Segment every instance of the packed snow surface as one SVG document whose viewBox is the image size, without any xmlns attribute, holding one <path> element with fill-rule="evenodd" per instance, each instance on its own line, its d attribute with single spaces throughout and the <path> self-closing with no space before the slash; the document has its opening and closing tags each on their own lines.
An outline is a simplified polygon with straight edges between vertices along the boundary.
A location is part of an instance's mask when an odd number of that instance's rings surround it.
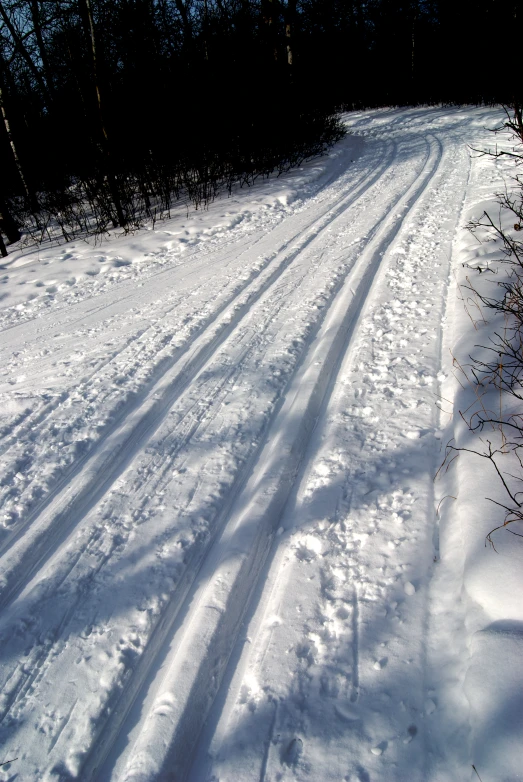
<svg viewBox="0 0 523 782">
<path fill-rule="evenodd" d="M 484 464 L 462 460 L 434 481 L 448 440 L 461 436 L 455 359 L 464 361 L 482 334 L 459 296 L 466 278 L 490 260 L 463 226 L 502 185 L 507 162 L 475 157 L 469 148 L 493 144 L 488 130 L 500 122 L 499 109 L 419 109 L 347 114 L 348 136 L 326 157 L 290 174 L 220 198 L 203 213 L 182 208 L 168 220 L 129 236 L 12 251 L 0 270 L 1 385 L 0 634 L 0 737 L 1 780 L 232 781 L 456 782 L 477 779 L 473 763 L 484 782 L 521 780 L 523 619 L 519 540 L 502 534 L 495 551 L 484 545 L 485 534 L 500 521 L 491 502 L 498 488 Z"/>
</svg>

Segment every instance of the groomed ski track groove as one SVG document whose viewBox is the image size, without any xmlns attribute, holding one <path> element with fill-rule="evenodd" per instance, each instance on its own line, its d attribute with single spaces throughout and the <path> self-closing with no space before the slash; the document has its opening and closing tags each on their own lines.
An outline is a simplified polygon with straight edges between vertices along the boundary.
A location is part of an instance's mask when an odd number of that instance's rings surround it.
<svg viewBox="0 0 523 782">
<path fill-rule="evenodd" d="M 327 214 L 348 198 L 346 193 L 328 198 L 322 215 L 309 219 L 307 208 L 298 222 L 304 223 L 302 228 L 279 240 L 279 249 L 270 253 L 261 268 L 251 269 L 248 278 L 195 329 L 188 340 L 170 356 L 162 358 L 156 365 L 149 381 L 131 395 L 127 403 L 115 411 L 110 424 L 105 426 L 101 437 L 87 453 L 62 473 L 61 478 L 27 516 L 24 528 L 37 516 L 82 468 L 86 461 L 94 456 L 97 448 L 120 426 L 125 425 L 125 420 L 144 400 L 169 369 L 179 361 L 195 339 L 213 326 L 216 320 L 258 280 L 271 265 L 278 264 L 280 257 L 291 245 L 302 237 Z M 61 321 L 61 326 L 69 328 L 107 309 L 115 309 L 114 292 L 92 295 L 79 302 L 75 301 L 54 309 L 50 314 L 44 313 L 43 323 L 37 316 L 0 330 L 2 337 L 2 348 L 7 354 L 10 344 L 16 345 L 19 338 L 18 332 L 23 334 L 24 343 L 34 343 L 54 337 L 57 328 L 56 317 L 67 316 L 71 310 L 75 315 L 74 319 Z M 15 423 L 0 446 L 0 456 L 7 452 L 21 438 L 34 431 L 35 427 L 50 418 L 60 404 L 67 399 L 67 392 L 62 392 L 51 401 Z M 174 267 L 151 272 L 147 275 L 148 301 L 157 291 L 151 284 L 160 279 L 167 289 L 176 283 L 185 270 L 190 278 L 210 263 L 207 255 L 198 261 L 198 249 L 188 252 Z M 145 327 L 133 333 L 119 349 L 97 365 L 93 372 L 81 378 L 85 386 L 107 365 L 114 364 L 116 359 L 132 344 L 153 330 L 156 319 Z M 383 155 L 378 159 L 377 171 L 364 172 L 355 182 L 353 195 L 360 197 L 380 174 Z M 237 240 L 232 258 L 237 260 L 263 242 L 265 238 L 263 234 L 252 239 L 250 235 Z M 143 291 L 137 296 L 135 279 L 120 283 L 117 305 L 124 301 L 142 302 Z M 0 556 L 19 535 L 21 527 L 17 526 L 16 530 L 0 543 Z M 319 192 L 323 191 L 344 174 L 338 170 L 328 177 Z M 179 306 L 179 299 L 173 305 L 161 311 L 160 315 L 164 320 Z M 217 259 L 230 256 L 230 249 L 217 249 Z M 92 306 L 91 301 L 101 299 L 109 301 L 105 304 Z M 282 228 L 281 224 L 273 230 L 277 233 Z M 124 293 L 129 287 L 132 293 Z M 138 288 L 144 288 L 143 281 Z M 226 265 L 231 263 L 230 257 Z"/>
<path fill-rule="evenodd" d="M 318 602 L 313 601 L 314 617 L 329 638 L 329 613 L 324 609 L 341 604 L 332 597 L 331 567 L 321 564 L 322 553 L 303 562 L 298 554 L 299 542 L 310 535 L 322 543 L 327 563 L 332 555 L 331 542 L 340 524 L 350 527 L 356 538 L 363 526 L 352 512 L 354 470 L 346 468 L 330 485 L 332 497 L 314 511 L 306 508 L 309 487 L 321 478 L 327 452 L 336 460 L 339 444 L 331 433 L 340 423 L 335 411 L 342 399 L 350 422 L 354 387 L 361 388 L 361 374 L 370 371 L 367 363 L 363 369 L 361 341 L 356 328 L 334 374 L 282 516 L 281 537 L 275 537 L 241 625 L 224 677 L 195 749 L 187 777 L 190 782 L 231 778 L 231 770 L 253 768 L 249 778 L 259 780 L 300 777 L 312 773 L 304 757 L 293 762 L 286 757 L 291 737 L 302 737 L 305 758 L 314 757 L 321 718 L 314 708 L 322 698 L 327 708 L 345 700 L 355 706 L 353 714 L 365 713 L 345 735 L 348 723 L 338 716 L 332 735 L 326 725 L 322 738 L 325 747 L 331 742 L 332 764 L 322 758 L 333 779 L 353 779 L 353 774 L 339 776 L 338 747 L 346 758 L 346 768 L 355 768 L 356 778 L 388 779 L 387 763 L 396 766 L 394 755 L 386 760 L 378 773 L 365 759 L 371 745 L 362 727 L 372 685 L 366 666 L 377 650 L 367 648 L 371 611 L 364 612 L 364 647 L 361 651 L 359 579 L 346 578 L 342 606 L 350 606 L 349 619 L 333 642 L 334 650 L 322 663 L 321 696 L 312 661 L 308 670 L 300 649 L 315 631 L 321 634 L 310 614 L 294 616 L 303 637 L 294 635 L 293 610 L 307 609 L 307 602 L 294 580 L 302 567 L 312 583 L 322 582 L 311 590 Z M 438 212 L 443 210 L 440 193 L 445 191 L 445 168 L 440 165 L 433 178 L 434 185 L 422 192 L 395 240 L 388 246 L 385 262 L 379 269 L 372 295 L 363 304 L 360 319 L 366 329 L 375 321 L 380 299 L 394 274 L 407 237 L 422 235 L 429 214 L 432 225 L 437 224 Z M 410 768 L 403 776 L 395 769 L 394 779 L 432 779 L 430 741 L 420 736 L 422 761 L 418 764 L 412 755 Z M 429 489 L 427 520 L 430 525 L 435 507 L 431 480 L 440 462 L 435 452 L 433 469 L 427 474 Z M 450 241 L 440 257 L 445 274 L 439 278 L 446 292 L 450 279 Z M 343 561 L 347 568 L 359 558 L 345 538 Z M 469 161 L 467 178 L 463 182 L 455 218 L 462 218 L 462 205 L 470 171 Z M 351 668 L 345 690 L 337 693 L 338 675 Z M 362 437 L 360 454 L 349 449 L 357 466 L 369 448 Z M 426 650 L 423 639 L 423 685 L 428 692 Z M 437 324 L 437 365 L 441 364 L 441 324 Z M 360 655 L 363 659 L 363 706 L 360 702 Z M 344 745 L 349 736 L 353 744 L 359 742 L 357 751 Z M 428 621 L 429 608 L 424 597 L 424 623 Z M 382 692 L 389 693 L 387 678 L 382 684 Z M 361 406 L 377 401 L 368 396 Z M 340 655 L 338 645 L 348 638 Z M 369 600 L 363 589 L 363 606 Z M 280 664 L 275 648 L 285 660 Z M 282 670 L 292 677 L 288 684 Z M 320 770 L 312 778 L 324 778 Z M 362 763 L 352 766 L 354 756 Z M 325 519 L 318 532 L 318 519 Z M 454 232 L 460 224 L 452 221 Z M 423 297 L 418 290 L 412 298 Z"/>
<path fill-rule="evenodd" d="M 495 282 L 495 247 L 475 245 L 464 224 L 487 204 L 510 166 L 470 154 L 488 143 L 501 115 L 499 108 L 444 107 L 350 112 L 344 118 L 350 135 L 321 159 L 190 213 L 181 206 L 167 220 L 128 236 L 113 234 L 106 240 L 10 251 L 0 276 L 0 473 L 0 746 L 0 779 L 33 782 L 244 782 L 329 782 L 469 779 L 479 751 L 488 767 L 513 763 L 513 718 L 504 734 L 508 750 L 492 761 L 481 704 L 511 709 L 514 693 L 492 688 L 482 672 L 499 644 L 492 606 L 516 606 L 496 592 L 491 568 L 502 560 L 471 537 L 488 520 L 477 506 L 484 475 L 459 466 L 459 493 L 444 477 L 433 484 L 446 443 L 462 424 L 456 414 L 468 392 L 458 388 L 450 358 L 457 354 L 463 367 L 477 339 L 458 298 L 463 279 Z M 518 564 L 502 557 L 507 575 Z"/>
<path fill-rule="evenodd" d="M 73 528 L 106 493 L 161 422 L 170 408 L 181 395 L 261 297 L 272 287 L 287 268 L 340 214 L 362 197 L 387 169 L 396 151 L 395 142 L 384 145 L 381 157 L 372 171 L 361 177 L 352 191 L 338 198 L 283 245 L 278 252 L 255 277 L 250 279 L 214 314 L 211 322 L 204 325 L 191 341 L 157 367 L 152 383 L 122 409 L 93 449 L 75 462 L 44 499 L 3 543 L 0 549 L 0 609 L 8 606 L 24 588 L 36 572 L 59 547 Z M 130 432 L 125 431 L 130 421 L 132 427 Z"/>
<path fill-rule="evenodd" d="M 191 563 L 154 630 L 136 668 L 112 711 L 83 769 L 85 779 L 96 779 L 140 690 L 164 645 L 173 637 L 172 669 L 166 676 L 177 682 L 177 712 L 168 738 L 159 724 L 148 731 L 133 749 L 133 757 L 147 751 L 156 729 L 168 750 L 150 779 L 166 779 L 166 765 L 177 780 L 185 779 L 193 759 L 188 747 L 194 745 L 217 692 L 227 663 L 290 492 L 308 441 L 340 362 L 357 330 L 361 313 L 386 250 L 437 172 L 443 154 L 439 139 L 430 133 L 427 142 L 427 155 L 422 169 L 406 191 L 399 196 L 382 224 L 374 226 L 358 259 L 337 288 L 322 319 L 317 323 L 314 335 L 295 368 L 267 425 L 264 435 L 238 479 L 205 550 L 197 553 L 197 561 Z M 122 778 L 127 782 L 143 777 L 133 775 L 132 762 Z M 226 586 L 219 595 L 213 585 L 218 574 Z M 334 310 L 345 312 L 336 330 L 331 322 L 335 322 Z M 252 516 L 249 507 L 256 507 L 256 522 L 244 522 L 244 516 Z M 233 551 L 239 560 L 231 565 L 226 562 Z M 300 413 L 293 418 L 293 408 L 297 406 Z M 312 366 L 313 378 L 308 377 Z"/>
<path fill-rule="evenodd" d="M 164 232 L 153 236 L 103 253 L 129 265 L 113 274 L 78 247 L 79 271 L 102 269 L 94 284 L 85 276 L 9 316 L 30 289 L 15 289 L 37 273 L 25 267 L 10 276 L 8 305 L 0 311 L 1 357 L 8 368 L 0 396 L 8 405 L 0 435 L 0 466 L 7 465 L 0 507 L 12 512 L 0 529 L 0 742 L 19 763 L 0 772 L 32 781 L 183 782 L 241 779 L 405 779 L 411 773 L 435 781 L 443 711 L 433 623 L 439 609 L 429 599 L 439 560 L 433 478 L 443 434 L 431 402 L 446 382 L 440 347 L 454 324 L 443 307 L 459 257 L 464 203 L 476 196 L 469 150 L 485 137 L 484 110 L 400 109 L 347 117 L 355 137 L 333 153 L 325 174 L 298 173 L 296 190 L 286 182 L 273 191 L 263 189 L 193 219 L 176 216 Z M 60 282 L 73 266 L 49 255 L 54 268 L 42 269 L 40 279 Z"/>
</svg>

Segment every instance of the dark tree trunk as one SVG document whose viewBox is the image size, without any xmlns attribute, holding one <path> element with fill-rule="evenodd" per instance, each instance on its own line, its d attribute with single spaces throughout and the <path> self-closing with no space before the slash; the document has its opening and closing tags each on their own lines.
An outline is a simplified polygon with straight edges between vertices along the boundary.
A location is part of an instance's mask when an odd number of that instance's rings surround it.
<svg viewBox="0 0 523 782">
<path fill-rule="evenodd" d="M 22 237 L 16 223 L 11 214 L 8 206 L 4 198 L 0 195 L 0 231 L 7 237 L 8 243 L 13 243 L 17 241 Z"/>
<path fill-rule="evenodd" d="M 48 94 L 50 96 L 52 92 L 53 82 L 51 69 L 43 39 L 40 12 L 39 4 L 37 0 L 31 0 L 31 14 L 35 36 L 37 43 L 39 55 L 42 63 Z"/>
<path fill-rule="evenodd" d="M 0 112 L 14 161 L 23 189 L 28 208 L 33 212 L 38 211 L 38 206 L 36 196 L 29 186 L 22 163 L 20 159 L 5 104 L 3 84 L 0 78 Z M 0 73 L 4 62 L 0 59 Z"/>
<path fill-rule="evenodd" d="M 261 9 L 263 22 L 265 27 L 265 34 L 268 47 L 274 61 L 277 62 L 279 58 L 278 45 L 278 15 L 279 9 L 278 4 L 278 0 L 262 0 L 262 4 Z"/>
<path fill-rule="evenodd" d="M 289 66 L 293 66 L 294 62 L 294 31 L 296 16 L 296 12 L 297 0 L 288 0 L 286 9 L 285 28 L 285 32 L 287 52 L 287 62 Z"/>
<path fill-rule="evenodd" d="M 188 15 L 186 6 L 182 0 L 175 0 L 175 4 L 182 21 L 182 25 L 184 30 L 185 43 L 188 44 L 190 40 L 192 35 L 191 26 Z"/>
<path fill-rule="evenodd" d="M 411 79 L 412 91 L 415 92 L 416 68 L 415 52 L 416 36 L 416 26 L 418 15 L 418 7 L 416 2 L 413 8 L 413 13 L 411 27 Z M 414 94 L 412 97 L 415 98 Z"/>
<path fill-rule="evenodd" d="M 116 212 L 117 220 L 112 221 L 123 228 L 126 223 L 115 175 L 113 169 L 110 143 L 104 117 L 98 67 L 97 52 L 95 32 L 90 0 L 82 0 L 82 7 L 86 31 L 90 45 L 90 54 L 96 102 L 100 140 L 105 166 L 105 173 L 110 193 Z"/>
</svg>

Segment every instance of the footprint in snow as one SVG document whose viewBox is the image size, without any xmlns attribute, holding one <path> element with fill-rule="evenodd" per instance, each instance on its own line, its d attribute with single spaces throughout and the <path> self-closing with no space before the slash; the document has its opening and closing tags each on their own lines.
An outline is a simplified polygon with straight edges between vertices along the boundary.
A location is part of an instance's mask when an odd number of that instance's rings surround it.
<svg viewBox="0 0 523 782">
<path fill-rule="evenodd" d="M 359 765 L 355 770 L 355 775 L 350 774 L 349 776 L 345 777 L 346 782 L 371 782 L 370 776 L 366 769 Z"/>
<path fill-rule="evenodd" d="M 354 708 L 353 703 L 340 701 L 341 702 L 336 703 L 334 707 L 335 712 L 339 719 L 346 723 L 353 724 L 362 721 L 359 712 Z"/>
<path fill-rule="evenodd" d="M 303 750 L 303 741 L 299 738 L 295 736 L 283 749 L 281 757 L 282 762 L 289 766 L 294 765 L 298 762 Z"/>
<path fill-rule="evenodd" d="M 417 734 L 418 730 L 416 726 L 414 725 L 410 725 L 407 732 L 408 734 L 406 738 L 404 738 L 403 743 L 406 744 L 410 743 L 414 738 Z"/>
</svg>

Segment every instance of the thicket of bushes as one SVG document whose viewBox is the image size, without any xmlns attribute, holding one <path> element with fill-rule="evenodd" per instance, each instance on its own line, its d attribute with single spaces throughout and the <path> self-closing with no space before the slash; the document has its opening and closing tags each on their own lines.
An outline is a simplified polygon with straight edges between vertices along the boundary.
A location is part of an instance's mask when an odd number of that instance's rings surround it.
<svg viewBox="0 0 523 782">
<path fill-rule="evenodd" d="M 164 213 L 182 196 L 198 208 L 213 199 L 218 190 L 297 166 L 305 159 L 321 154 L 344 134 L 331 96 L 312 90 L 307 71 L 295 56 L 296 2 L 284 7 L 274 2 L 153 2 L 149 0 L 73 0 L 59 3 L 15 1 L 0 5 L 0 102 L 4 121 L 0 129 L 0 163 L 2 170 L 0 197 L 0 227 L 8 239 L 16 239 L 16 223 L 37 241 L 59 229 L 67 240 L 79 232 L 103 231 L 112 226 L 130 227 Z"/>
<path fill-rule="evenodd" d="M 450 463 L 456 453 L 468 453 L 488 461 L 493 471 L 493 477 L 502 488 L 503 501 L 491 500 L 504 512 L 500 524 L 488 534 L 487 541 L 495 548 L 494 532 L 504 529 L 519 537 L 523 536 L 523 244 L 523 176 L 520 172 L 523 165 L 523 113 L 521 103 L 515 103 L 505 107 L 506 121 L 495 132 L 510 131 L 515 147 L 480 152 L 492 157 L 509 156 L 516 162 L 518 171 L 503 193 L 498 194 L 499 214 L 495 217 L 486 212 L 467 226 L 480 241 L 499 240 L 502 249 L 499 261 L 502 280 L 491 282 L 492 291 L 490 296 L 470 285 L 469 291 L 480 310 L 486 314 L 490 311 L 497 326 L 487 345 L 482 345 L 481 357 L 471 356 L 468 366 L 457 365 L 460 372 L 474 390 L 477 402 L 461 414 L 470 430 L 478 435 L 477 445 L 471 448 L 459 447 L 452 442 L 447 445 L 445 462 Z"/>
<path fill-rule="evenodd" d="M 344 133 L 337 113 L 340 109 L 411 103 L 493 101 L 506 99 L 503 83 L 477 40 L 505 40 L 509 73 L 518 51 L 516 10 L 512 0 L 405 0 L 195 0 L 1 0 L 0 13 L 0 230 L 9 242 L 17 239 L 19 227 L 37 241 L 58 230 L 67 239 L 80 232 L 101 231 L 117 225 L 128 228 L 166 212 L 182 196 L 197 207 L 210 201 L 220 189 L 285 170 L 324 151 Z"/>
</svg>

